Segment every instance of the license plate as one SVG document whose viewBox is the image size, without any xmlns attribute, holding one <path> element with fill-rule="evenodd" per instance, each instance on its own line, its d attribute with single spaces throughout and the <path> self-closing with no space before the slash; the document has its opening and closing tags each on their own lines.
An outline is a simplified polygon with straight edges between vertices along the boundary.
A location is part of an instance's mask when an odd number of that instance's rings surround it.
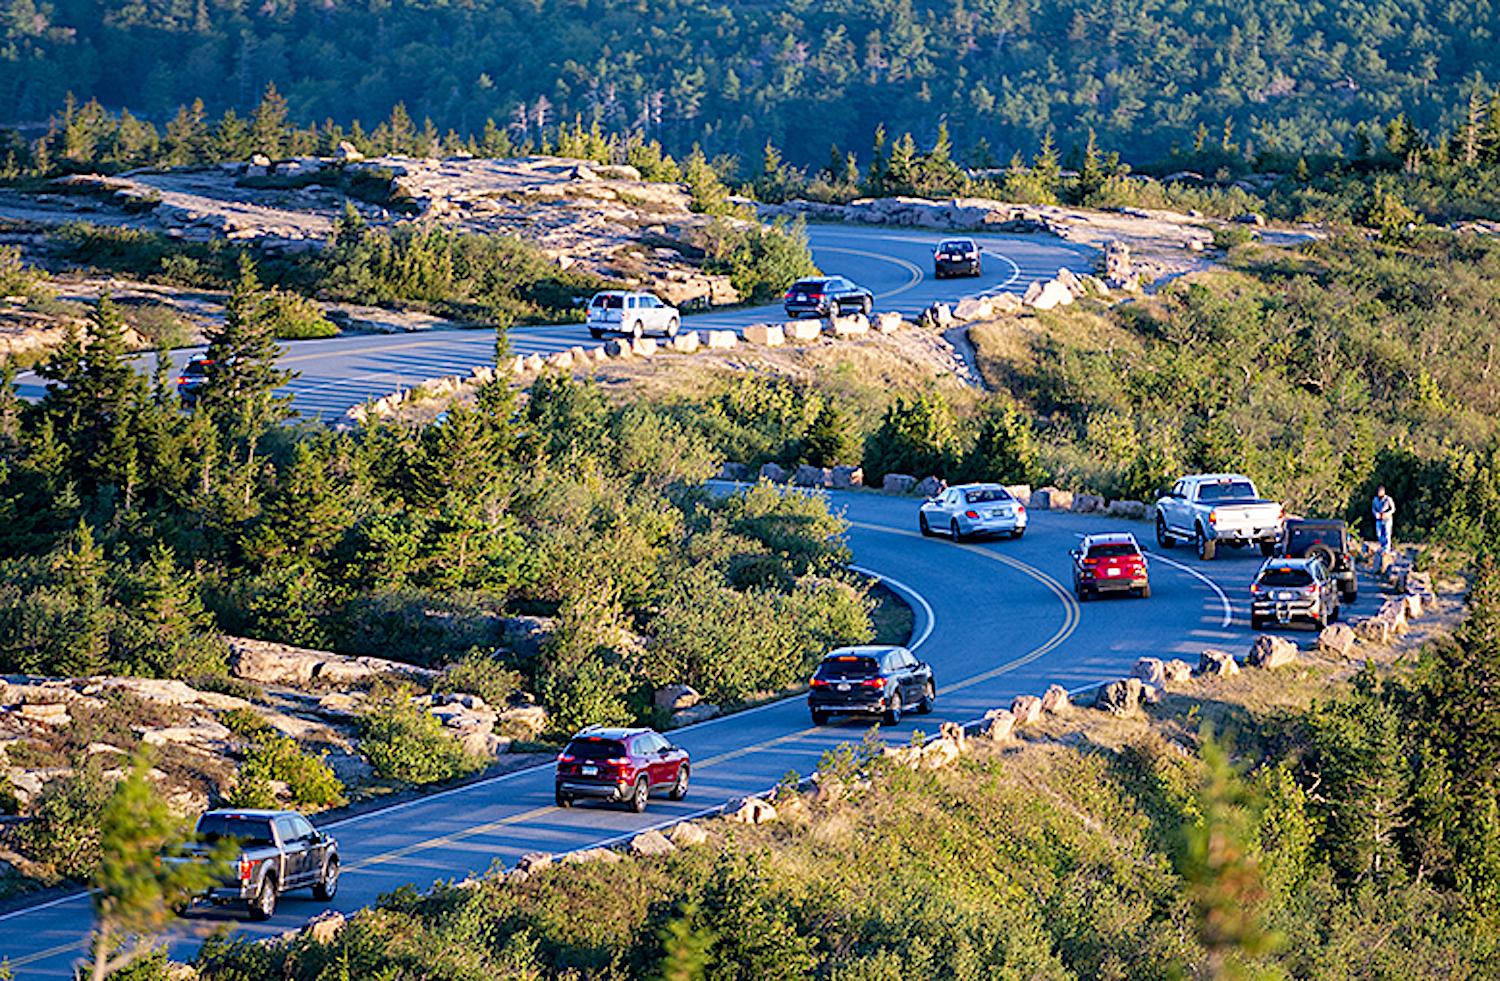
<svg viewBox="0 0 1500 981">
<path fill-rule="evenodd" d="M 997 518 L 1007 518 L 1011 516 L 1010 510 L 1000 509 L 998 510 L 994 510 L 990 512 L 990 517 Z"/>
<path fill-rule="evenodd" d="M 805 294 L 798 293 L 794 298 L 796 302 L 804 302 L 808 299 Z"/>
<path fill-rule="evenodd" d="M 585 765 L 581 767 L 581 774 L 585 776 L 594 776 L 598 774 L 598 767 Z"/>
<path fill-rule="evenodd" d="M 1109 567 L 1105 569 L 1105 575 L 1108 577 L 1118 577 L 1121 573 L 1120 569 L 1113 567 Z"/>
<path fill-rule="evenodd" d="M 851 686 L 846 683 L 842 683 L 837 685 L 837 690 L 844 692 L 851 690 Z"/>
<path fill-rule="evenodd" d="M 1277 599 L 1284 601 L 1292 601 L 1295 597 L 1295 593 L 1283 592 L 1278 594 Z"/>
</svg>

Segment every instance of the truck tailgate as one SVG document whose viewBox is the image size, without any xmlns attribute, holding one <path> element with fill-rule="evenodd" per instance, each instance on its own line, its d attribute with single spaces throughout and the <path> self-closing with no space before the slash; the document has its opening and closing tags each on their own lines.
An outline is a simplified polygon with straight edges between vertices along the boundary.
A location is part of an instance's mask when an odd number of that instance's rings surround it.
<svg viewBox="0 0 1500 981">
<path fill-rule="evenodd" d="M 1212 510 L 1212 524 L 1219 533 L 1260 530 L 1276 526 L 1281 518 L 1282 510 L 1280 505 L 1269 502 L 1262 503 L 1215 506 Z"/>
</svg>

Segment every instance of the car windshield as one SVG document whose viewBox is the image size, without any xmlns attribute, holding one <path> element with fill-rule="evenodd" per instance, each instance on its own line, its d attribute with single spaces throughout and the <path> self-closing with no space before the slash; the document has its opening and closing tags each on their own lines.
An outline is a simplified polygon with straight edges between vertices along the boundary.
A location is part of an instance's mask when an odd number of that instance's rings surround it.
<svg viewBox="0 0 1500 981">
<path fill-rule="evenodd" d="M 617 740 L 589 737 L 587 738 L 577 738 L 571 741 L 566 750 L 566 754 L 583 759 L 604 759 L 624 757 L 626 753 L 623 744 Z"/>
<path fill-rule="evenodd" d="M 824 291 L 825 287 L 825 280 L 804 280 L 796 283 L 792 288 L 792 292 L 816 293 L 820 293 Z"/>
<path fill-rule="evenodd" d="M 592 305 L 593 307 L 607 309 L 622 309 L 624 302 L 624 297 L 616 295 L 601 295 L 594 298 Z"/>
<path fill-rule="evenodd" d="M 873 677 L 879 673 L 878 663 L 875 658 L 855 655 L 841 655 L 824 659 L 820 664 L 817 673 L 819 677 Z"/>
<path fill-rule="evenodd" d="M 1090 547 L 1087 554 L 1089 558 L 1111 558 L 1127 556 L 1134 556 L 1138 554 L 1137 546 L 1127 543 L 1095 544 Z"/>
<path fill-rule="evenodd" d="M 1256 498 L 1256 493 L 1252 484 L 1248 481 L 1227 481 L 1218 483 L 1204 484 L 1199 490 L 1199 500 L 1205 502 L 1216 502 L 1236 500 L 1252 500 Z"/>
<path fill-rule="evenodd" d="M 1342 529 L 1331 527 L 1288 528 L 1288 544 L 1291 549 L 1301 551 L 1318 544 L 1326 544 L 1336 549 L 1343 550 L 1343 534 Z"/>
<path fill-rule="evenodd" d="M 965 491 L 965 501 L 969 504 L 975 504 L 999 502 L 1012 500 L 1010 494 L 1002 488 L 981 488 Z"/>
<path fill-rule="evenodd" d="M 1260 576 L 1258 581 L 1260 585 L 1274 587 L 1302 587 L 1312 584 L 1313 580 L 1309 571 L 1302 568 L 1283 568 L 1266 569 Z"/>
<path fill-rule="evenodd" d="M 225 840 L 235 840 L 243 847 L 269 846 L 274 843 L 271 830 L 271 822 L 269 818 L 211 814 L 205 814 L 198 820 L 197 833 L 207 844 L 216 844 Z"/>
</svg>

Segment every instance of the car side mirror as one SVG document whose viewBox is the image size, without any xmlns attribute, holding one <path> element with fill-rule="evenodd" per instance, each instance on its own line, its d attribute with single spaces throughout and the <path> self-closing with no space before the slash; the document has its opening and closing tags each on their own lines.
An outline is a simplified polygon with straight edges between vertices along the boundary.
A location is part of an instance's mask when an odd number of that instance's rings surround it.
<svg viewBox="0 0 1500 981">
<path fill-rule="evenodd" d="M 1068 554 L 1072 557 L 1076 558 L 1080 555 L 1080 551 L 1077 549 L 1071 549 Z"/>
<path fill-rule="evenodd" d="M 1138 546 L 1140 552 L 1144 554 L 1150 552 L 1150 548 L 1144 545 Z"/>
</svg>

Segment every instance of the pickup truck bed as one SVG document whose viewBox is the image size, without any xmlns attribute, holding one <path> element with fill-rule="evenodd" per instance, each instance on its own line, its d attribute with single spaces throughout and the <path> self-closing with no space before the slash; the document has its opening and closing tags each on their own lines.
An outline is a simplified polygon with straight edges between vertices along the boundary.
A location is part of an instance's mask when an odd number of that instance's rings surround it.
<svg viewBox="0 0 1500 981">
<path fill-rule="evenodd" d="M 1203 560 L 1212 560 L 1220 543 L 1240 547 L 1257 544 L 1265 556 L 1273 555 L 1281 535 L 1284 523 L 1284 510 L 1279 503 L 1261 498 L 1250 480 L 1240 474 L 1189 475 L 1178 480 L 1170 492 L 1157 501 L 1157 537 L 1159 546 L 1170 548 L 1178 541 L 1192 541 Z"/>
</svg>

